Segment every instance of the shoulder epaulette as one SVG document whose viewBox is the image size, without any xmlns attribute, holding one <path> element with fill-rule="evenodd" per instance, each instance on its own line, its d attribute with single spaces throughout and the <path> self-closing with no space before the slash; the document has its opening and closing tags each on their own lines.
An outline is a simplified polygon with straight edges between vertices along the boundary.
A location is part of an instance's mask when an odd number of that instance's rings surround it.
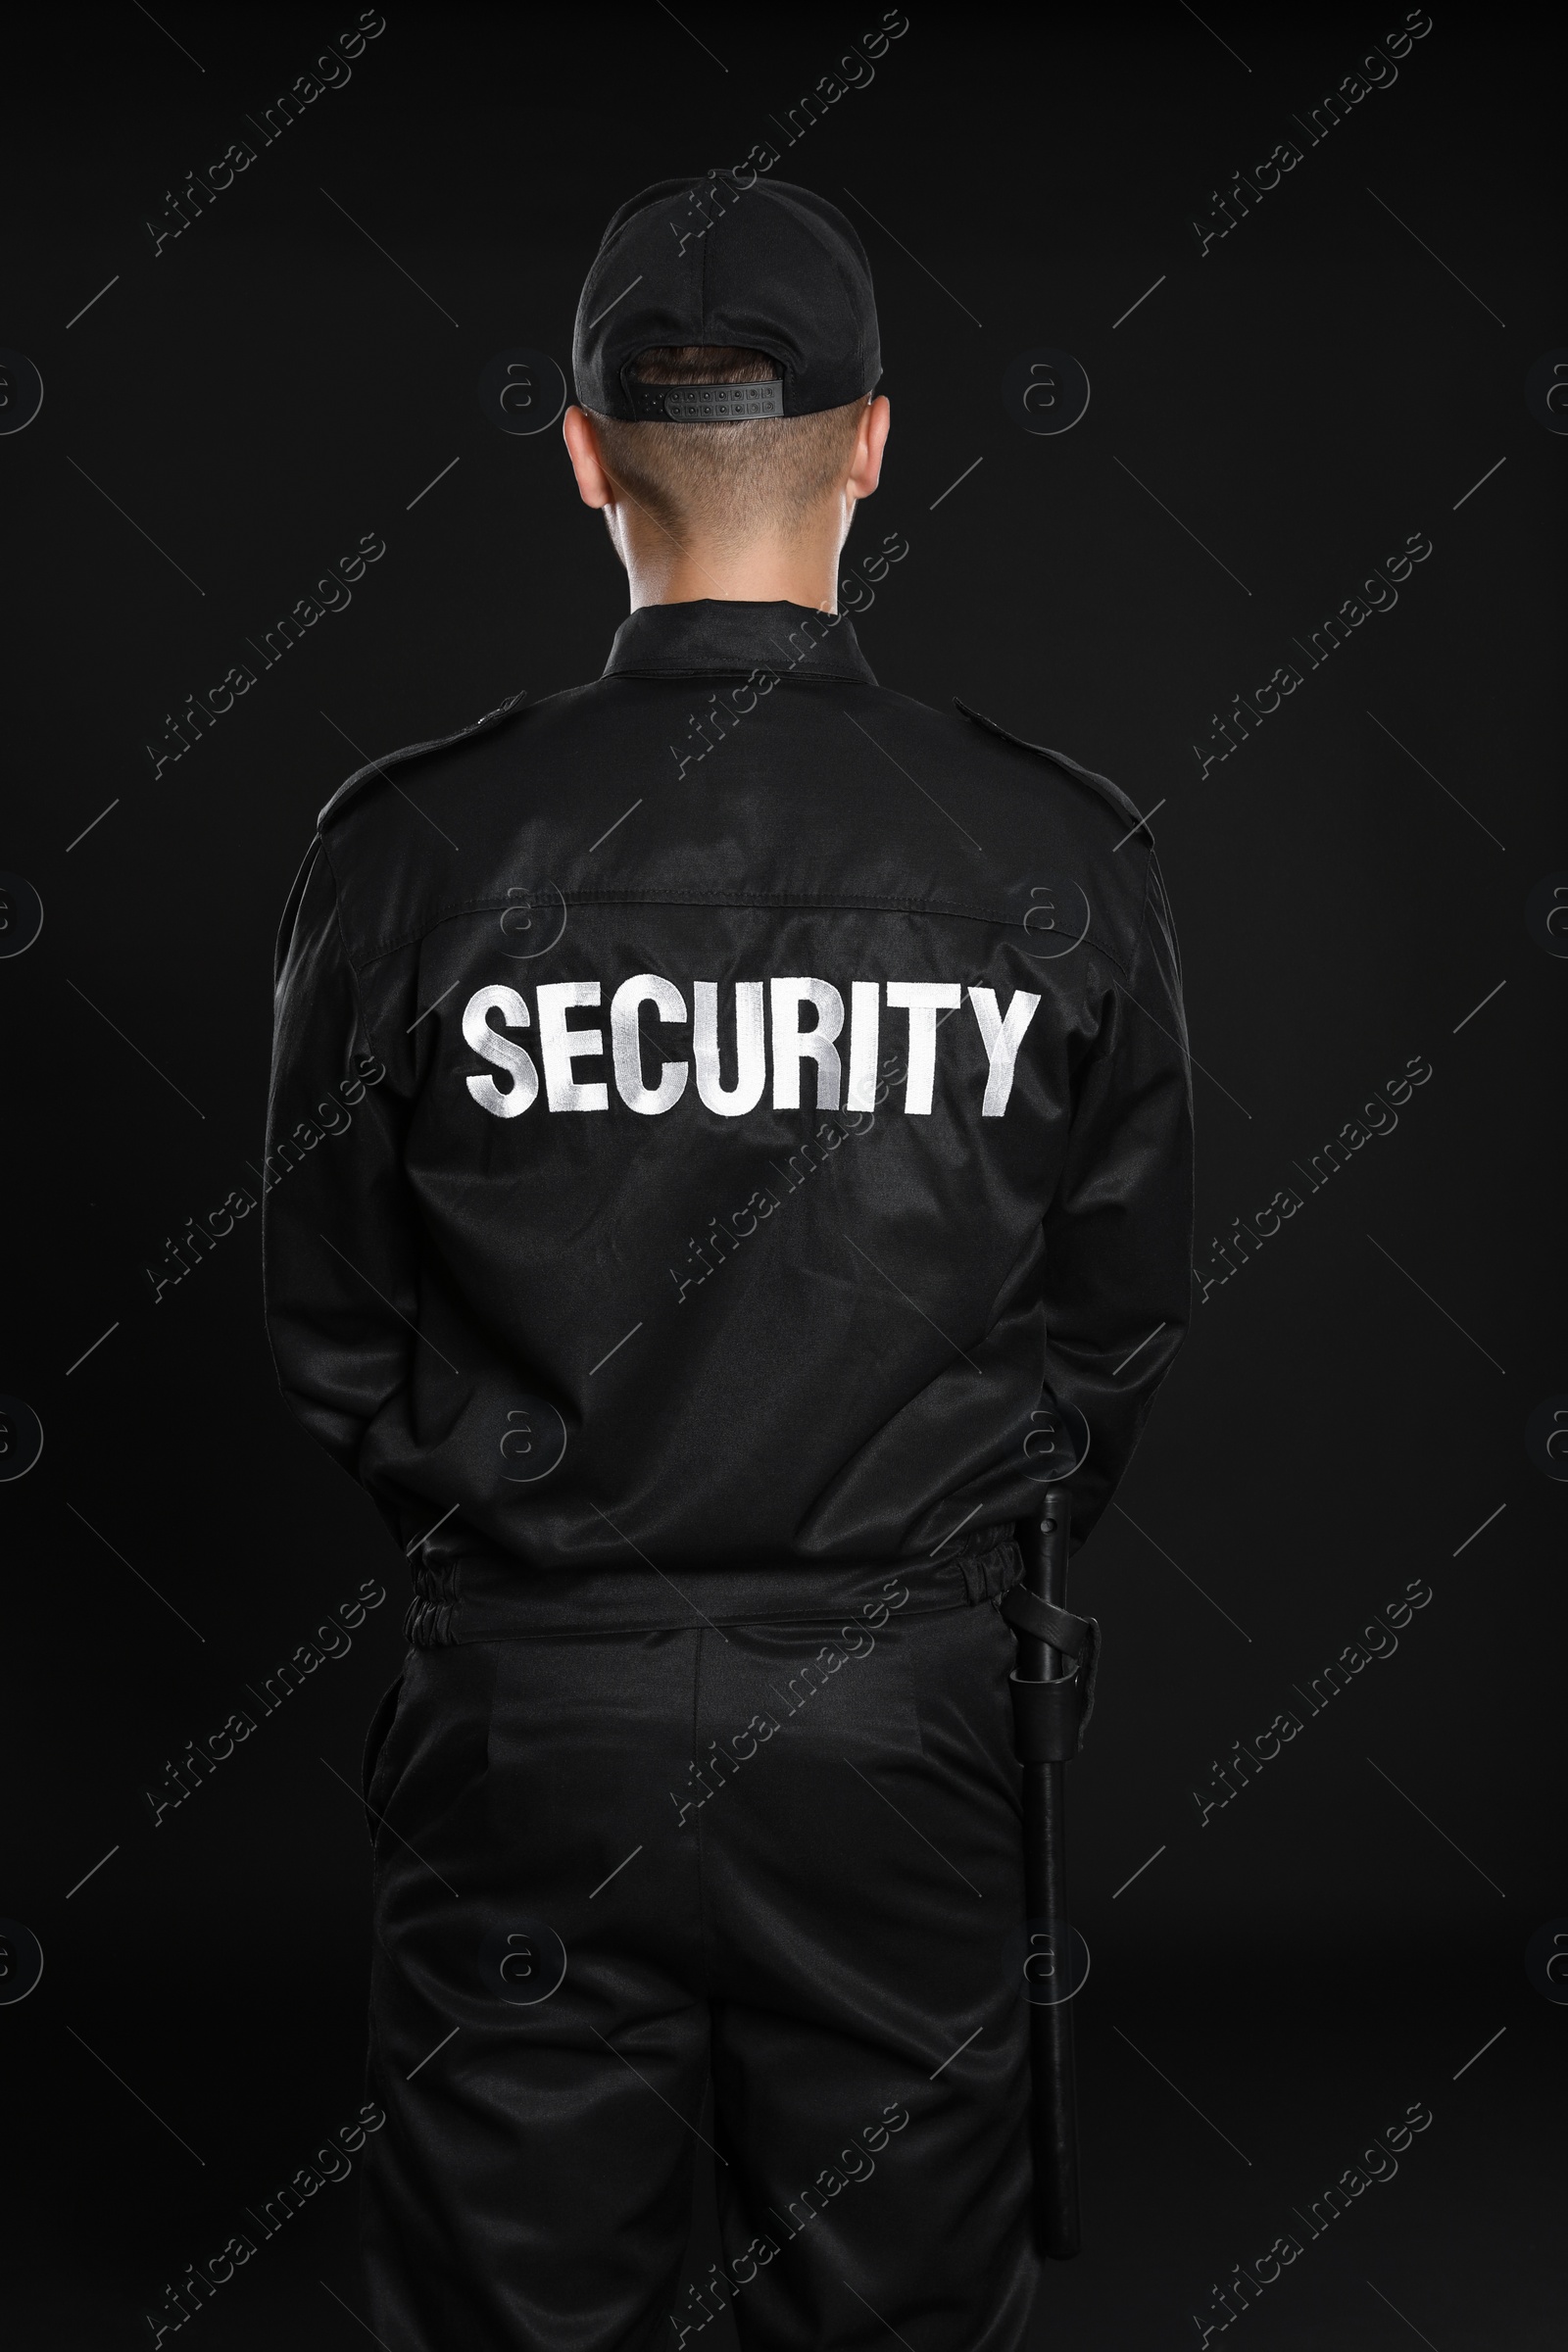
<svg viewBox="0 0 1568 2352">
<path fill-rule="evenodd" d="M 1129 796 L 1109 778 L 1087 768 L 1067 756 L 1018 737 L 955 696 L 954 707 L 964 716 L 997 737 L 1053 762 L 1104 798 L 1110 805 L 1150 846 L 1153 847 L 1153 837 L 1148 823 Z"/>
<path fill-rule="evenodd" d="M 386 776 L 391 769 L 428 754 L 446 749 L 485 732 L 514 711 L 527 701 L 527 690 L 519 690 L 483 716 L 447 736 L 401 748 L 377 760 L 368 760 L 340 786 L 319 812 L 318 823 L 322 829 L 341 809 L 345 803 L 373 778 Z"/>
</svg>

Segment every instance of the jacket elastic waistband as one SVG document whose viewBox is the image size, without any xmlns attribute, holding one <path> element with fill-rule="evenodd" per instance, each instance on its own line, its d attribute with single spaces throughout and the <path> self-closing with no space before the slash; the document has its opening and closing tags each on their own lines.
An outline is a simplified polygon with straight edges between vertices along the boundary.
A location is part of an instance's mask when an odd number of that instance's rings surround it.
<svg viewBox="0 0 1568 2352">
<path fill-rule="evenodd" d="M 405 1637 L 417 1648 L 585 1633 L 670 1630 L 775 1620 L 813 1622 L 853 1616 L 875 1624 L 877 1611 L 920 1614 L 971 1605 L 1004 1592 L 1021 1574 L 1021 1559 L 1011 1537 L 992 1536 L 947 1561 L 906 1564 L 823 1563 L 775 1568 L 686 1565 L 668 1573 L 641 1563 L 582 1570 L 536 1570 L 498 1556 L 466 1554 L 415 1567 L 415 1595 L 405 1621 Z"/>
</svg>

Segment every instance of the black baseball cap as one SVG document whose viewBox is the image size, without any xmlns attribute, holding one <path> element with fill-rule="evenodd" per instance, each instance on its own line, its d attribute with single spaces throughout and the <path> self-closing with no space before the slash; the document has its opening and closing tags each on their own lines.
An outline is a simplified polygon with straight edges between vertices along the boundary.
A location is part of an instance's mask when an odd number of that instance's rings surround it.
<svg viewBox="0 0 1568 2352">
<path fill-rule="evenodd" d="M 853 223 L 830 202 L 800 186 L 719 172 L 660 181 L 618 209 L 609 223 L 584 286 L 573 333 L 573 369 L 577 399 L 585 408 L 625 420 L 726 421 L 768 416 L 803 416 L 846 405 L 871 390 L 883 370 L 869 261 Z M 634 363 L 648 349 L 689 344 L 758 349 L 776 362 L 781 375 L 773 382 L 722 386 L 639 384 Z"/>
</svg>

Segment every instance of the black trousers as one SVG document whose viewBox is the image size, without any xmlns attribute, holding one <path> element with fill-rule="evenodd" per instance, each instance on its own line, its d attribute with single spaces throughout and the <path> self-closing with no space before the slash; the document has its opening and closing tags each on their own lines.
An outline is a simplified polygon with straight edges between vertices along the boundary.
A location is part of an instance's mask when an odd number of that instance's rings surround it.
<svg viewBox="0 0 1568 2352">
<path fill-rule="evenodd" d="M 388 2120 L 368 2145 L 362 2191 L 371 2328 L 391 2352 L 690 2352 L 727 2303 L 746 2352 L 1009 2352 L 1021 2342 L 1037 2270 L 1029 2224 L 1027 2012 L 1017 1989 L 1023 1901 L 1018 1785 L 1005 1686 L 1015 1647 L 993 1599 L 953 1574 L 901 1578 L 876 1572 L 828 1596 L 816 1618 L 746 1616 L 744 1582 L 684 1588 L 666 1622 L 472 1640 L 413 1651 L 366 1759 L 375 1860 L 370 2087 Z M 709 2082 L 723 2263 L 676 2303 Z"/>
</svg>

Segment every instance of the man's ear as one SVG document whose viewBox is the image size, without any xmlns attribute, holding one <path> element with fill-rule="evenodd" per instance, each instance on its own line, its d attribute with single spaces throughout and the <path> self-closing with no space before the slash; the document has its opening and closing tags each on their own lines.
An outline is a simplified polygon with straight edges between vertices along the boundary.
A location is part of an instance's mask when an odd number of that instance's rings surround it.
<svg viewBox="0 0 1568 2352">
<path fill-rule="evenodd" d="M 593 510 L 602 510 L 613 503 L 615 495 L 613 486 L 602 461 L 596 429 L 592 417 L 581 408 L 572 404 L 565 410 L 563 419 L 563 432 L 582 502 Z"/>
<path fill-rule="evenodd" d="M 858 422 L 855 453 L 846 486 L 847 493 L 855 501 L 870 496 L 878 486 L 883 456 L 891 422 L 891 406 L 886 396 L 878 395 L 869 402 Z"/>
</svg>

